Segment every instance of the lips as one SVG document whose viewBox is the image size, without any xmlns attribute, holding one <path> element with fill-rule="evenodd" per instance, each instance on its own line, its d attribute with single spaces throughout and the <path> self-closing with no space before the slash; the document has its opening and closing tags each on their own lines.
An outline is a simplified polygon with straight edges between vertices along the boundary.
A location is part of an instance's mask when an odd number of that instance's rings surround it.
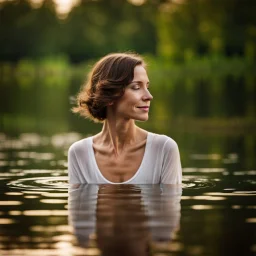
<svg viewBox="0 0 256 256">
<path fill-rule="evenodd" d="M 136 107 L 143 110 L 147 110 L 145 111 L 149 110 L 149 106 L 139 106 L 141 107 Z"/>
</svg>

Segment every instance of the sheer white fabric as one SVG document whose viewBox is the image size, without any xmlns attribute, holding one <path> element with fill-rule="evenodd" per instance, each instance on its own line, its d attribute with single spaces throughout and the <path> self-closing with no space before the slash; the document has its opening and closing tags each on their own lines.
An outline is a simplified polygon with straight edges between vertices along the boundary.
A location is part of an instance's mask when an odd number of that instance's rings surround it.
<svg viewBox="0 0 256 256">
<path fill-rule="evenodd" d="M 174 140 L 166 136 L 148 132 L 145 151 L 142 162 L 138 170 L 132 178 L 122 183 L 114 183 L 109 181 L 103 176 L 98 167 L 96 161 L 93 149 L 93 137 L 89 137 L 73 143 L 69 149 L 68 156 L 68 161 L 69 183 L 72 184 L 80 184 L 84 183 L 89 184 L 161 184 L 181 184 L 182 180 L 182 171 L 178 146 Z"/>
</svg>

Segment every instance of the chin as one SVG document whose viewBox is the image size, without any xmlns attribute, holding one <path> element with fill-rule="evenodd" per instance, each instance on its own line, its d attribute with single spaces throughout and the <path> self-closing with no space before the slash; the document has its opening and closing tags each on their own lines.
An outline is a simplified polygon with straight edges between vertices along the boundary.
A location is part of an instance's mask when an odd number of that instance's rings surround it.
<svg viewBox="0 0 256 256">
<path fill-rule="evenodd" d="M 133 118 L 137 121 L 139 121 L 144 122 L 148 120 L 149 119 L 148 115 L 147 117 L 141 117 Z"/>
</svg>

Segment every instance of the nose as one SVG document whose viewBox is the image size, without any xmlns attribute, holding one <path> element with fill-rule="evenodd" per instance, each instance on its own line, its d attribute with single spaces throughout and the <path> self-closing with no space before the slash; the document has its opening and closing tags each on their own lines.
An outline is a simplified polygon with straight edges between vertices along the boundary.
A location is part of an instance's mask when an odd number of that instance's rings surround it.
<svg viewBox="0 0 256 256">
<path fill-rule="evenodd" d="M 153 98 L 152 94 L 147 90 L 146 91 L 144 97 L 143 95 L 143 100 L 146 101 L 151 101 Z"/>
</svg>

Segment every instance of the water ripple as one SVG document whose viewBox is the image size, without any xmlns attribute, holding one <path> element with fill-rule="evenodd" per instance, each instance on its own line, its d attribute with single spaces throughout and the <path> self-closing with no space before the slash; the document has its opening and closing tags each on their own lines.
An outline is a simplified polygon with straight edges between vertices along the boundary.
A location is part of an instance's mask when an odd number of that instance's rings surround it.
<svg viewBox="0 0 256 256">
<path fill-rule="evenodd" d="M 215 187 L 216 183 L 213 181 L 206 179 L 197 179 L 199 178 L 193 179 L 184 177 L 182 183 L 182 188 L 185 189 L 195 189 L 210 188 Z"/>
<path fill-rule="evenodd" d="M 19 179 L 11 182 L 7 184 L 9 187 L 14 188 L 30 190 L 43 191 L 50 191 L 54 190 L 61 191 L 67 191 L 68 187 L 68 177 L 66 176 L 59 176 L 57 177 L 41 177 L 29 178 Z"/>
<path fill-rule="evenodd" d="M 43 177 L 25 178 L 12 181 L 7 184 L 10 188 L 24 189 L 28 190 L 41 191 L 50 191 L 54 190 L 63 191 L 67 191 L 68 187 L 68 177 L 66 176 L 60 176 L 56 177 Z M 198 189 L 215 187 L 216 183 L 216 182 L 207 179 L 189 178 L 184 177 L 183 179 L 182 186 L 183 189 Z"/>
</svg>

